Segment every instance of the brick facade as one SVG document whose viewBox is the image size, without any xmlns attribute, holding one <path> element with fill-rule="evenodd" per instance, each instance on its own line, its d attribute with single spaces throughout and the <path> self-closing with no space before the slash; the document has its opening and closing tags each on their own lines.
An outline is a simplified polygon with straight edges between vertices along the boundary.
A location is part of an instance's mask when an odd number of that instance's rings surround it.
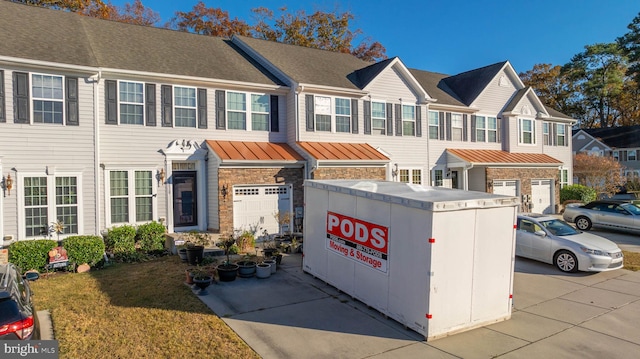
<svg viewBox="0 0 640 359">
<path fill-rule="evenodd" d="M 552 203 L 554 210 L 557 214 L 560 201 L 560 186 L 558 177 L 559 173 L 557 168 L 491 168 L 489 167 L 485 170 L 487 186 L 486 191 L 493 194 L 493 188 L 489 188 L 489 184 L 494 182 L 492 180 L 519 180 L 520 184 L 520 195 L 531 195 L 532 191 L 531 184 L 531 179 L 552 179 L 555 187 L 554 190 L 555 194 L 554 203 Z M 522 207 L 522 212 L 528 212 L 527 208 Z"/>
<path fill-rule="evenodd" d="M 226 198 L 223 198 L 221 191 L 218 191 L 219 209 L 219 220 L 220 226 L 219 230 L 221 234 L 228 234 L 233 232 L 233 186 L 238 184 L 245 185 L 251 184 L 262 185 L 266 185 L 271 184 L 275 185 L 292 184 L 293 194 L 293 208 L 303 206 L 303 193 L 304 172 L 303 168 L 220 168 L 218 172 L 219 177 L 218 188 L 222 188 L 223 184 L 228 186 L 228 192 Z"/>
<path fill-rule="evenodd" d="M 386 180 L 386 171 L 385 167 L 321 167 L 312 172 L 312 178 L 317 180 L 338 179 L 347 179 L 351 180 L 356 179 L 365 179 Z"/>
</svg>

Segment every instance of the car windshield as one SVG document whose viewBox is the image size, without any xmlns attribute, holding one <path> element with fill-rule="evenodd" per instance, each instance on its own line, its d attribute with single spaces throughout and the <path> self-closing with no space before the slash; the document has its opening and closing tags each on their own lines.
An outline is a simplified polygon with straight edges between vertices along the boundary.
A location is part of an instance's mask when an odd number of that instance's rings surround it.
<svg viewBox="0 0 640 359">
<path fill-rule="evenodd" d="M 639 207 L 634 204 L 628 203 L 626 203 L 621 205 L 622 208 L 626 209 L 626 210 L 634 215 L 640 215 L 640 207 Z"/>
<path fill-rule="evenodd" d="M 574 228 L 562 220 L 555 219 L 553 220 L 541 221 L 540 224 L 541 225 L 554 235 L 561 236 L 575 235 L 580 233 Z"/>
</svg>

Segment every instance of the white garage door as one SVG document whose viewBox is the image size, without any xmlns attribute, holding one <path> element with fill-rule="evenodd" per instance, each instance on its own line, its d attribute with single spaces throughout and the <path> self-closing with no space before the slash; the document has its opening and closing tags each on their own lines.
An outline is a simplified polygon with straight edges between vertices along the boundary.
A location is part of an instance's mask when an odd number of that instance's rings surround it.
<svg viewBox="0 0 640 359">
<path fill-rule="evenodd" d="M 512 196 L 516 196 L 516 180 L 493 180 L 493 193 L 496 194 Z"/>
<path fill-rule="evenodd" d="M 291 185 L 276 186 L 272 185 L 270 186 L 234 186 L 233 216 L 234 218 L 233 225 L 234 229 L 247 229 L 252 228 L 258 225 L 258 234 L 261 234 L 265 229 L 270 233 L 279 233 L 278 224 L 274 215 L 279 211 L 284 212 L 291 212 Z"/>
<path fill-rule="evenodd" d="M 532 205 L 531 211 L 535 213 L 549 214 L 553 213 L 551 205 L 551 180 L 547 179 L 545 180 L 532 180 L 532 191 L 531 195 Z"/>
</svg>

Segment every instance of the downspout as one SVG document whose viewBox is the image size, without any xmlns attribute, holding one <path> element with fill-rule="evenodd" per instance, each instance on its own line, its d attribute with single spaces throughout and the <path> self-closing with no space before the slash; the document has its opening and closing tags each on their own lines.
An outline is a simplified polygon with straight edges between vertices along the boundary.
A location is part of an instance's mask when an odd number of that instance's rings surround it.
<svg viewBox="0 0 640 359">
<path fill-rule="evenodd" d="M 100 134 L 99 127 L 100 129 L 99 120 L 99 84 L 102 76 L 100 68 L 97 73 L 89 78 L 93 81 L 94 99 L 94 173 L 95 217 L 95 234 L 100 235 L 100 228 L 101 224 L 100 221 L 101 217 L 100 194 L 101 187 L 100 170 Z"/>
<path fill-rule="evenodd" d="M 472 162 L 469 167 L 464 166 L 464 190 L 467 191 L 469 190 L 468 185 L 468 180 L 469 176 L 468 171 L 474 167 L 474 165 Z"/>
</svg>

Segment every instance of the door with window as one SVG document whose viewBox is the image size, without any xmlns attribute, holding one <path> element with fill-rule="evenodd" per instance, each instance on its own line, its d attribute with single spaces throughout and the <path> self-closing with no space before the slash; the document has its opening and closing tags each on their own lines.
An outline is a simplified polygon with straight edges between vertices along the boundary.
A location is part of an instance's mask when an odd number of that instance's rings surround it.
<svg viewBox="0 0 640 359">
<path fill-rule="evenodd" d="M 174 226 L 178 227 L 197 226 L 197 192 L 196 171 L 177 171 L 173 173 L 173 198 L 174 220 Z"/>
</svg>

